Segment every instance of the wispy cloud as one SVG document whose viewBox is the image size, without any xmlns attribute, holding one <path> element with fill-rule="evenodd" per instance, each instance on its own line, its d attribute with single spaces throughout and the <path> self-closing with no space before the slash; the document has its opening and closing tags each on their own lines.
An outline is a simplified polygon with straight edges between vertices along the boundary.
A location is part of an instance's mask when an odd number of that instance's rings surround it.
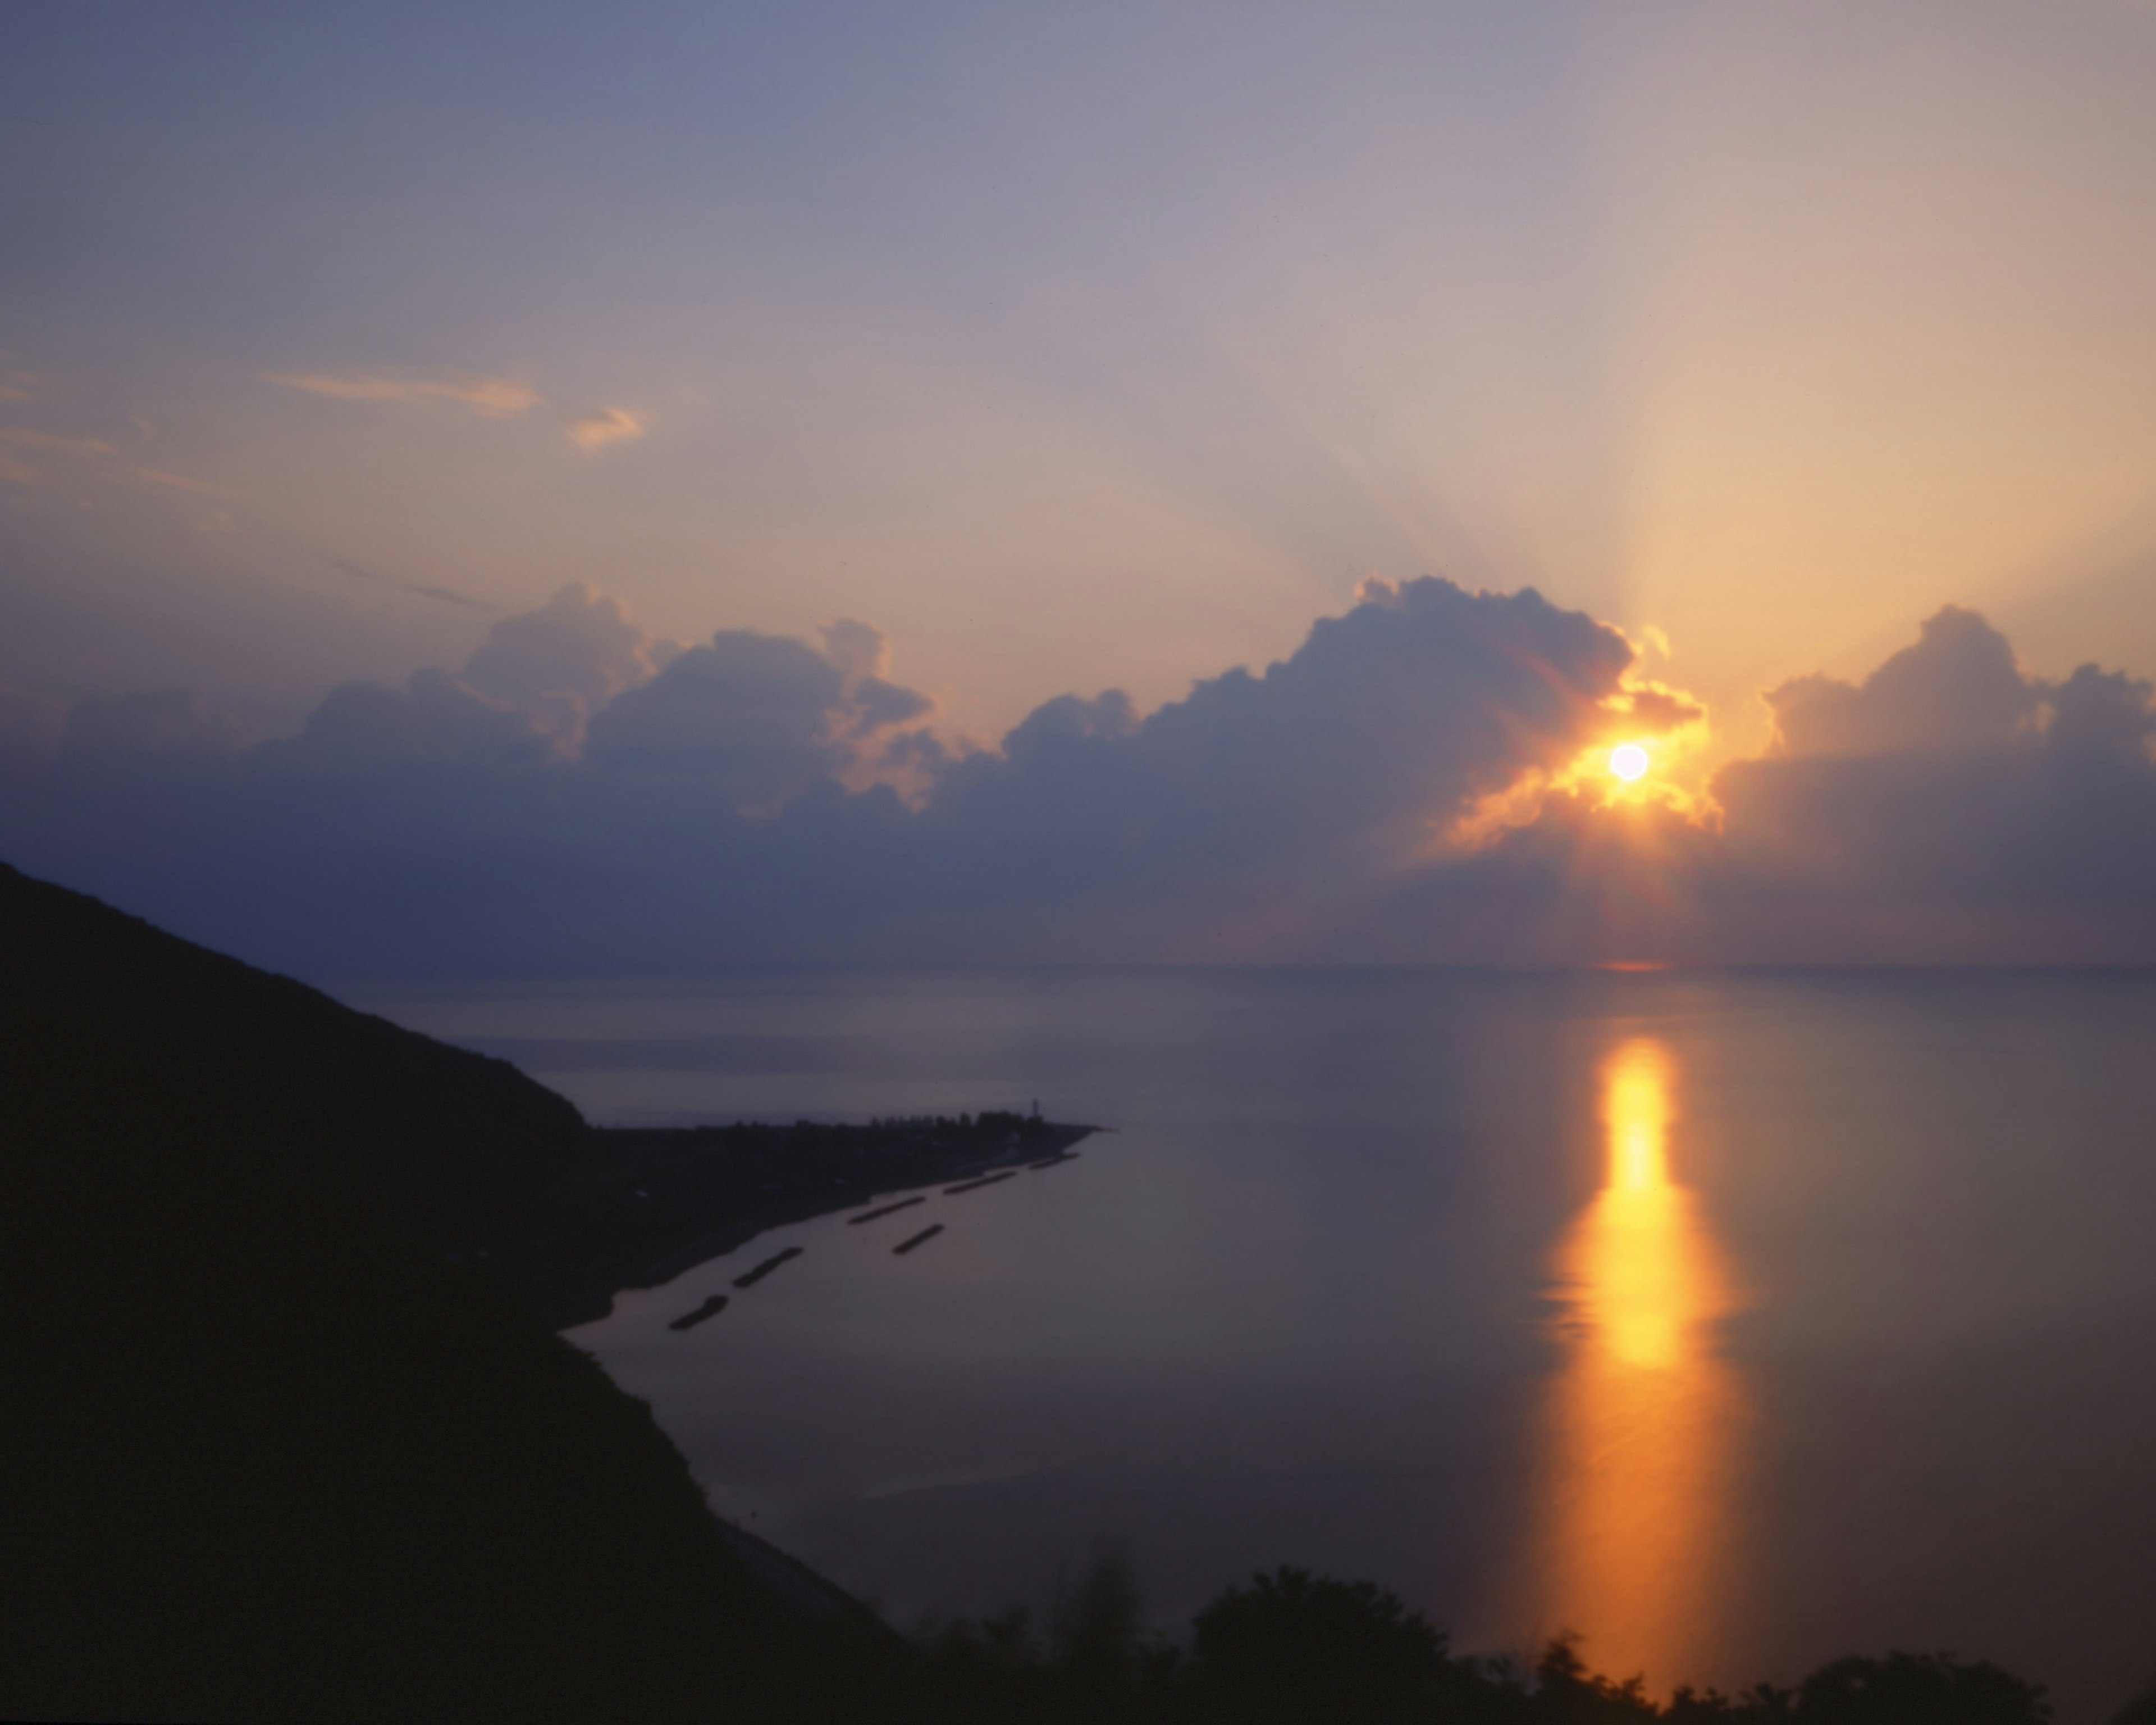
<svg viewBox="0 0 2156 1725">
<path fill-rule="evenodd" d="M 100 439 L 70 437 L 23 427 L 0 427 L 0 482 L 19 487 L 41 486 L 50 483 L 54 475 L 48 470 L 52 460 L 102 459 L 116 454 L 114 446 Z M 7 453 L 10 449 L 22 452 L 22 457 Z"/>
<path fill-rule="evenodd" d="M 337 572 L 354 579 L 490 614 L 499 611 L 501 608 L 489 601 L 444 587 L 408 581 L 343 557 L 325 554 L 325 561 Z"/>
<path fill-rule="evenodd" d="M 25 428 L 0 428 L 0 442 L 18 448 L 49 454 L 91 459 L 110 456 L 116 453 L 113 444 L 99 439 L 73 438 Z"/>
<path fill-rule="evenodd" d="M 424 375 L 363 371 L 340 372 L 281 372 L 261 374 L 264 381 L 316 395 L 346 401 L 394 403 L 446 402 L 489 418 L 515 418 L 537 408 L 553 408 L 565 435 L 580 449 L 593 452 L 613 444 L 642 438 L 649 429 L 644 415 L 618 406 L 572 410 L 551 402 L 531 384 L 519 379 L 453 371 Z"/>
<path fill-rule="evenodd" d="M 264 380 L 300 391 L 342 400 L 393 403 L 446 401 L 486 418 L 512 418 L 546 404 L 544 398 L 529 384 L 516 379 L 452 371 L 423 376 L 366 372 L 336 373 L 264 373 Z"/>
<path fill-rule="evenodd" d="M 133 466 L 126 470 L 130 476 L 157 485 L 204 497 L 223 500 L 237 500 L 245 494 L 232 488 L 157 470 Z"/>
<path fill-rule="evenodd" d="M 502 608 L 491 602 L 447 588 L 420 583 L 401 583 L 404 590 L 415 595 L 488 614 L 497 614 Z"/>
<path fill-rule="evenodd" d="M 103 463 L 119 453 L 113 443 L 97 438 L 68 436 L 23 427 L 0 427 L 0 446 L 19 450 L 33 460 L 24 460 L 0 452 L 0 481 L 19 486 L 42 485 L 52 480 L 51 463 L 76 460 Z M 93 471 L 119 483 L 137 482 L 204 498 L 233 501 L 245 495 L 230 487 L 165 470 L 122 464 L 97 467 Z"/>
<path fill-rule="evenodd" d="M 583 449 L 595 450 L 618 441 L 634 439 L 645 435 L 647 428 L 644 417 L 623 408 L 601 407 L 581 413 L 565 414 L 562 422 L 566 434 Z"/>
</svg>

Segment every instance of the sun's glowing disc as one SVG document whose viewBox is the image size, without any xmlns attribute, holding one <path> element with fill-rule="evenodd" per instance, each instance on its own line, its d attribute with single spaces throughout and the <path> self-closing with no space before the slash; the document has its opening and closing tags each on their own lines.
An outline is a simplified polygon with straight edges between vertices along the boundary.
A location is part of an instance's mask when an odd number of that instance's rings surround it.
<svg viewBox="0 0 2156 1725">
<path fill-rule="evenodd" d="M 1617 778 L 1629 783 L 1638 780 L 1648 771 L 1650 758 L 1645 748 L 1635 743 L 1625 743 L 1612 749 L 1609 762 L 1610 770 Z"/>
</svg>

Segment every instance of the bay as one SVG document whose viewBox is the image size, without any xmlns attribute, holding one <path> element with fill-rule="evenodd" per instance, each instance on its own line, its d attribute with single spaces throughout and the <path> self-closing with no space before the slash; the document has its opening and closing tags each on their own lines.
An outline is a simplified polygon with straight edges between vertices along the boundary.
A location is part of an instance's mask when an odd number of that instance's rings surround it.
<svg viewBox="0 0 2156 1725">
<path fill-rule="evenodd" d="M 837 1216 L 774 1231 L 572 1333 L 679 1442 L 717 1508 L 910 1625 L 935 1614 L 1052 1604 L 1104 1543 L 1128 1551 L 1155 1620 L 1172 1630 L 1225 1585 L 1282 1561 L 1383 1582 L 1476 1651 L 1525 1652 L 1559 1629 L 1578 1631 L 1589 1663 L 1653 1686 L 1786 1678 L 1842 1651 L 1947 1648 L 2051 1684 L 2067 1722 L 2100 1720 L 2156 1673 L 2156 975 L 2143 973 L 762 972 L 682 981 L 444 988 L 346 994 L 412 1028 L 511 1059 L 606 1124 L 931 1114 L 1011 1106 L 1108 1127 L 1070 1162 L 853 1227 Z M 666 1326 L 775 1250 L 803 1253 L 690 1332 Z M 934 1222 L 946 1231 L 902 1257 L 890 1248 Z"/>
</svg>

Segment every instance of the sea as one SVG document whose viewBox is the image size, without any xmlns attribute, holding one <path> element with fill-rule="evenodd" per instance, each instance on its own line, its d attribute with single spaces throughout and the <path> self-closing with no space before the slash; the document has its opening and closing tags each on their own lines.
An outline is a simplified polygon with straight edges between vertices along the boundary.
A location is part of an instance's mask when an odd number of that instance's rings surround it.
<svg viewBox="0 0 2156 1725">
<path fill-rule="evenodd" d="M 1522 1658 L 1566 1632 L 1593 1668 L 1671 1689 L 1787 1680 L 1845 1652 L 1952 1651 L 2047 1684 L 2066 1725 L 2097 1725 L 2156 1680 L 2156 972 L 776 971 L 675 980 L 341 990 L 355 1005 L 516 1064 L 604 1125 L 840 1119 L 1016 1110 L 1101 1127 L 1073 1159 L 855 1226 L 842 1214 L 777 1230 L 570 1333 L 675 1440 L 717 1511 L 793 1553 L 907 1629 L 1024 1604 L 1041 1621 L 1104 1555 L 1128 1561 L 1157 1628 L 1173 1637 L 1222 1589 L 1283 1563 L 1383 1584 L 1446 1630 L 1455 1651 Z M 732 1279 L 787 1245 L 803 1254 L 746 1291 Z M 686 1332 L 668 1322 L 721 1291 L 727 1309 Z M 935 1223 L 944 1231 L 905 1255 L 891 1248 Z"/>
</svg>

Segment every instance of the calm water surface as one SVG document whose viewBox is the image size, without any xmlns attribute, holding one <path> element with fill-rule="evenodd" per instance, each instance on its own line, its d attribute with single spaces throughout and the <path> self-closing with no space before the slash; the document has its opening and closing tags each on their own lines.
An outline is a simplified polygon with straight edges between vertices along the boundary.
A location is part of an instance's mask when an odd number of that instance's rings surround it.
<svg viewBox="0 0 2156 1725">
<path fill-rule="evenodd" d="M 1018 1106 L 1115 1127 L 1071 1163 L 853 1228 L 836 1218 L 779 1230 L 573 1333 L 681 1444 L 720 1512 L 752 1525 L 897 1619 L 1048 1600 L 1101 1539 L 1125 1544 L 1164 1627 L 1255 1568 L 1286 1561 L 1383 1582 L 1480 1651 L 1520 1650 L 1568 1627 L 1595 1666 L 1670 1685 L 1790 1676 L 1839 1651 L 1919 1646 L 1987 1657 L 2051 1685 L 2070 1725 L 2102 1717 L 2156 1671 L 2156 975 L 1964 975 L 758 973 L 693 983 L 434 990 L 358 1001 L 415 1028 L 510 1057 L 604 1123 L 904 1114 Z M 783 1244 L 806 1254 L 685 1335 L 665 1325 Z M 907 1257 L 889 1247 L 934 1220 L 947 1231 Z"/>
</svg>

